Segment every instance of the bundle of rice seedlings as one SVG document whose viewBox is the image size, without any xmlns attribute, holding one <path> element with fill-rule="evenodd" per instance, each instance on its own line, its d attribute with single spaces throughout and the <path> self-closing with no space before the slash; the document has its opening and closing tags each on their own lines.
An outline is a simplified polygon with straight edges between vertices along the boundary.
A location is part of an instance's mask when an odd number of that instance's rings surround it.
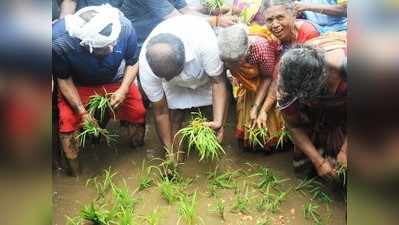
<svg viewBox="0 0 399 225">
<path fill-rule="evenodd" d="M 93 121 L 86 121 L 83 125 L 82 132 L 77 136 L 80 140 L 80 146 L 83 147 L 85 146 L 86 141 L 88 137 L 93 137 L 97 138 L 101 136 L 102 137 L 104 137 L 108 145 L 111 145 L 112 142 L 116 142 L 116 140 L 115 138 L 119 135 L 114 135 L 109 133 L 109 131 L 100 127 L 99 126 L 98 124 Z"/>
<path fill-rule="evenodd" d="M 210 127 L 203 125 L 207 121 L 200 111 L 196 113 L 192 113 L 193 117 L 188 126 L 178 131 L 175 136 L 174 140 L 180 136 L 181 140 L 180 139 L 179 148 L 185 140 L 188 142 L 188 153 L 194 148 L 198 153 L 200 157 L 200 161 L 204 159 L 210 159 L 212 160 L 220 158 L 221 154 L 226 154 L 222 147 L 219 143 L 214 131 Z"/>
<path fill-rule="evenodd" d="M 347 167 L 344 166 L 340 164 L 338 164 L 336 171 L 337 176 L 338 178 L 338 182 L 344 187 L 346 187 L 347 181 Z"/>
<path fill-rule="evenodd" d="M 202 4 L 206 6 L 206 8 L 207 6 L 211 14 L 214 11 L 221 10 L 224 4 L 224 0 L 202 0 Z"/>
<path fill-rule="evenodd" d="M 249 127 L 248 130 L 249 137 L 249 141 L 252 147 L 259 146 L 264 147 L 264 143 L 268 142 L 267 141 L 268 136 L 268 132 L 267 128 L 260 128 L 256 127 L 256 128 Z"/>
<path fill-rule="evenodd" d="M 112 113 L 115 120 L 115 114 L 114 110 L 111 105 L 110 96 L 111 98 L 112 93 L 107 93 L 105 89 L 104 90 L 105 94 L 103 95 L 96 94 L 89 97 L 89 100 L 87 104 L 88 112 L 92 115 L 94 116 L 96 112 L 99 112 L 100 114 L 100 121 L 103 121 L 105 113 L 109 110 Z"/>
</svg>

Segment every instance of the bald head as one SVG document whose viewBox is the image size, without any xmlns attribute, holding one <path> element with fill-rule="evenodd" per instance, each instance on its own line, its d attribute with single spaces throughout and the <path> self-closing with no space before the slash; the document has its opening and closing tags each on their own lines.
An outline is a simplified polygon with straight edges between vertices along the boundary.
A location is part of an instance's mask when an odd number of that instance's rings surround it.
<svg viewBox="0 0 399 225">
<path fill-rule="evenodd" d="M 150 39 L 147 46 L 146 51 L 146 58 L 151 69 L 155 75 L 159 77 L 164 78 L 169 81 L 181 73 L 184 67 L 185 59 L 185 51 L 183 42 L 179 38 L 174 35 L 166 33 L 162 33 L 155 36 Z"/>
</svg>

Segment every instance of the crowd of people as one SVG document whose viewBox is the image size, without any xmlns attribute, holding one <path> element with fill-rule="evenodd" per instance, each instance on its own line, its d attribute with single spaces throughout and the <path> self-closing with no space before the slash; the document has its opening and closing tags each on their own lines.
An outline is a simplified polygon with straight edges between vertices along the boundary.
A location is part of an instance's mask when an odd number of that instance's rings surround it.
<svg viewBox="0 0 399 225">
<path fill-rule="evenodd" d="M 58 133 L 61 148 L 68 162 L 73 176 L 79 173 L 79 149 L 78 132 L 84 122 L 96 120 L 85 107 L 91 95 L 111 93 L 110 102 L 123 126 L 127 127 L 131 147 L 135 148 L 144 144 L 146 114 L 152 109 L 161 146 L 171 150 L 174 135 L 188 118 L 189 113 L 199 109 L 209 112 L 207 125 L 214 130 L 218 140 L 222 142 L 230 103 L 234 100 L 236 108 L 235 135 L 241 148 L 269 151 L 275 150 L 282 133 L 289 133 L 284 140 L 293 143 L 293 165 L 296 170 L 312 169 L 321 177 L 335 176 L 337 165 L 347 165 L 346 103 L 347 93 L 347 62 L 346 58 L 347 1 L 333 0 L 306 0 L 293 2 L 288 0 L 242 0 L 226 1 L 226 6 L 215 13 L 200 1 L 168 0 L 65 0 L 53 2 L 52 62 Z M 251 145 L 249 138 L 249 129 L 264 128 L 271 136 L 260 146 Z"/>
</svg>

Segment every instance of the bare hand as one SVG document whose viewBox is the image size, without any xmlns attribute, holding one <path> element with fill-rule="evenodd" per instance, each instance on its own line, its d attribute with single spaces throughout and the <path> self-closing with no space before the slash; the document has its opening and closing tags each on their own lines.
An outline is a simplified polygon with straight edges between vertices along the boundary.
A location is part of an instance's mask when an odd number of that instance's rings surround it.
<svg viewBox="0 0 399 225">
<path fill-rule="evenodd" d="M 320 177 L 335 177 L 336 175 L 336 174 L 332 166 L 328 160 L 324 160 L 319 166 L 318 164 L 317 172 Z"/>
<path fill-rule="evenodd" d="M 251 123 L 251 127 L 253 127 L 257 124 L 255 123 L 256 121 L 258 110 L 256 106 L 253 106 L 250 111 L 250 117 Z"/>
<path fill-rule="evenodd" d="M 90 123 L 96 124 L 94 125 L 98 126 L 98 123 L 96 119 L 89 113 L 86 112 L 82 114 L 81 117 L 81 123 L 82 125 Z"/>
<path fill-rule="evenodd" d="M 239 19 L 237 16 L 227 15 L 223 15 L 225 16 L 220 16 L 219 19 L 218 26 L 222 27 L 226 27 L 231 26 L 237 23 Z"/>
<path fill-rule="evenodd" d="M 294 13 L 297 14 L 308 10 L 308 8 L 309 8 L 307 4 L 299 2 L 294 2 Z"/>
<path fill-rule="evenodd" d="M 265 111 L 261 110 L 259 113 L 259 114 L 256 120 L 256 125 L 257 123 L 258 128 L 263 128 L 261 127 L 266 128 L 267 126 L 267 113 Z"/>
<path fill-rule="evenodd" d="M 112 93 L 110 100 L 111 107 L 114 109 L 118 108 L 123 102 L 125 100 L 126 96 L 126 91 L 119 89 Z"/>
<path fill-rule="evenodd" d="M 210 122 L 206 122 L 205 121 L 204 126 L 207 126 L 214 130 L 216 132 L 216 136 L 217 136 L 219 142 L 222 142 L 224 134 L 224 128 L 220 125 L 221 124 L 213 121 Z"/>
</svg>

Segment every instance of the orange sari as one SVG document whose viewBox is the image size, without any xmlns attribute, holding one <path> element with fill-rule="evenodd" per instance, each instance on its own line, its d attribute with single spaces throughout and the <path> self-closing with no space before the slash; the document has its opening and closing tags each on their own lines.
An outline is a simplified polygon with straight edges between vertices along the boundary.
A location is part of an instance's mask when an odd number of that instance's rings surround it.
<svg viewBox="0 0 399 225">
<path fill-rule="evenodd" d="M 249 134 L 248 129 L 251 125 L 250 115 L 250 111 L 255 101 L 256 95 L 261 82 L 261 74 L 259 65 L 244 62 L 239 65 L 230 69 L 231 73 L 235 80 L 235 88 L 236 90 L 235 95 L 237 99 L 236 108 L 237 112 L 236 137 L 243 142 L 243 146 L 246 147 L 256 148 L 261 146 L 251 146 L 249 139 Z M 268 112 L 267 127 L 270 137 L 272 137 L 281 132 L 283 125 L 283 120 L 281 115 L 277 109 L 274 107 Z M 270 39 L 269 35 L 263 27 L 257 26 L 259 27 L 251 27 L 250 31 L 250 35 L 257 35 L 257 36 Z M 263 143 L 265 151 L 277 143 L 276 138 L 271 138 L 264 143 Z"/>
</svg>

